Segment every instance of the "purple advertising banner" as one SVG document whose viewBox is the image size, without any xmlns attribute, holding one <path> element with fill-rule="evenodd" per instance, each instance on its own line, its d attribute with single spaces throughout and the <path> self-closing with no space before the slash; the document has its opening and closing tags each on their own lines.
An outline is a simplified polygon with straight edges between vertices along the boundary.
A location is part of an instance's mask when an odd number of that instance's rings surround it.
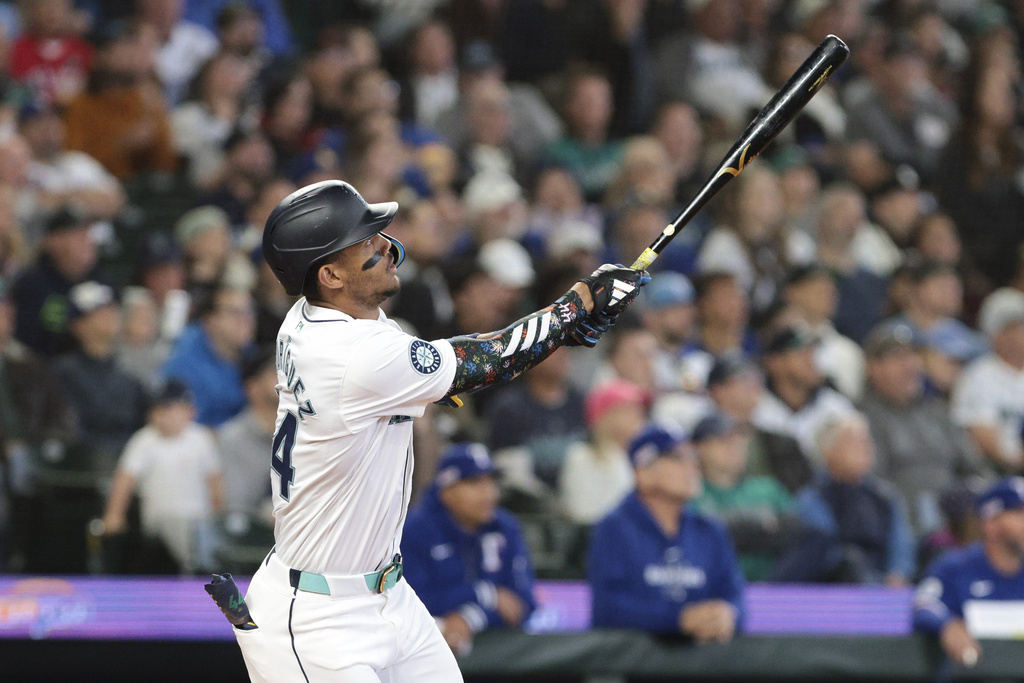
<svg viewBox="0 0 1024 683">
<path fill-rule="evenodd" d="M 170 578 L 24 577 L 0 576 L 0 638 L 191 640 L 231 640 L 231 627 L 202 587 L 206 580 L 200 577 Z M 911 629 L 911 592 L 907 589 L 890 589 L 881 587 L 754 584 L 748 587 L 746 633 L 760 635 L 906 635 Z M 537 586 L 538 608 L 525 628 L 530 633 L 576 632 L 588 628 L 590 617 L 590 595 L 587 583 L 576 581 L 540 581 Z M 244 594 L 248 581 L 241 577 L 237 581 Z"/>
</svg>

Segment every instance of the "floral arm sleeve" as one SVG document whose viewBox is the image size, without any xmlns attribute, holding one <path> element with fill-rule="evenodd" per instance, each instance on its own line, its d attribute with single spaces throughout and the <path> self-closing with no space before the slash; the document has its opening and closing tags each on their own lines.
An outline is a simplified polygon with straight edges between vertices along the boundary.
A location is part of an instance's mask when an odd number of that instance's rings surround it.
<svg viewBox="0 0 1024 683">
<path fill-rule="evenodd" d="M 519 320 L 503 330 L 473 337 L 465 336 L 455 337 L 449 340 L 455 353 L 457 364 L 454 380 L 448 392 L 448 397 L 494 384 L 508 382 L 545 359 L 556 349 L 567 342 L 570 333 L 587 314 L 581 297 L 575 291 L 569 291 L 551 305 Z"/>
</svg>

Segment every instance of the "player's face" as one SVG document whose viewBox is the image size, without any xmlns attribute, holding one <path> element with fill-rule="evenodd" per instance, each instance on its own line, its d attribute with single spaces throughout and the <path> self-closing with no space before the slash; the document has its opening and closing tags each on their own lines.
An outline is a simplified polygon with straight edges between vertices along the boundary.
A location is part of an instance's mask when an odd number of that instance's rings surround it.
<svg viewBox="0 0 1024 683">
<path fill-rule="evenodd" d="M 646 468 L 637 473 L 644 481 L 643 486 L 652 494 L 682 504 L 700 495 L 703 485 L 695 450 L 692 444 L 684 443 L 677 446 L 672 452 L 658 457 Z"/>
<path fill-rule="evenodd" d="M 390 248 L 391 244 L 389 240 L 378 233 L 361 242 L 343 250 L 342 264 L 346 274 L 344 286 L 348 291 L 348 296 L 363 306 L 376 307 L 399 292 L 400 282 Z"/>
<path fill-rule="evenodd" d="M 1002 542 L 1011 553 L 1020 557 L 1024 557 L 1024 509 L 1006 511 L 1000 514 L 997 520 L 999 528 L 998 532 Z"/>
<path fill-rule="evenodd" d="M 465 527 L 474 530 L 494 519 L 500 493 L 493 476 L 489 475 L 481 475 L 454 483 L 442 490 L 441 494 L 442 502 L 456 520 Z"/>
</svg>

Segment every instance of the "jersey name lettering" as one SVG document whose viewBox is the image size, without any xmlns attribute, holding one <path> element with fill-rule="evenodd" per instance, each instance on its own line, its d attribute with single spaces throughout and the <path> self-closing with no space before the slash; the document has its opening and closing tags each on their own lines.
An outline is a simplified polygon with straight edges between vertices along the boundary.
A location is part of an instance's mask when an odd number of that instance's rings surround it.
<svg viewBox="0 0 1024 683">
<path fill-rule="evenodd" d="M 291 352 L 291 335 L 287 335 L 277 338 L 276 367 L 285 377 L 286 388 L 294 394 L 297 405 L 297 413 L 300 421 L 304 421 L 307 416 L 315 416 L 316 412 L 310 399 L 303 399 L 299 397 L 305 390 L 305 385 L 296 370 L 296 365 Z"/>
</svg>

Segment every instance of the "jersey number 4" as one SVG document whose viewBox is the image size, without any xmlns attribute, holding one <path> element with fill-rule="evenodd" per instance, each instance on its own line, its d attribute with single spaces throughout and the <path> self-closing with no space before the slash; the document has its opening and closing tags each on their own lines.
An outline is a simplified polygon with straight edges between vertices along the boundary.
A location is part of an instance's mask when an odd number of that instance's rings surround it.
<svg viewBox="0 0 1024 683">
<path fill-rule="evenodd" d="M 292 452 L 295 444 L 298 421 L 295 415 L 289 412 L 285 417 L 274 437 L 272 456 L 272 468 L 279 476 L 279 494 L 285 501 L 289 500 L 290 493 L 289 489 L 294 481 L 295 473 L 292 463 Z"/>
</svg>

